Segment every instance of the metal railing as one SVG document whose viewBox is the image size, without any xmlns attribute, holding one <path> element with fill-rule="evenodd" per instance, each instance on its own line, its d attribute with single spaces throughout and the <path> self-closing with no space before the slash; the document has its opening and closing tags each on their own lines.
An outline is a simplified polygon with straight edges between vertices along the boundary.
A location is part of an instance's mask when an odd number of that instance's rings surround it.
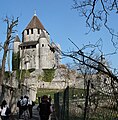
<svg viewBox="0 0 118 120">
<path fill-rule="evenodd" d="M 91 93 L 91 89 L 90 86 L 91 84 L 89 80 L 86 89 L 80 90 L 82 89 L 70 88 L 68 87 L 64 90 L 60 92 L 54 94 L 54 100 L 56 115 L 58 119 L 59 120 L 118 120 L 118 94 L 106 94 L 100 91 L 95 91 Z"/>
</svg>

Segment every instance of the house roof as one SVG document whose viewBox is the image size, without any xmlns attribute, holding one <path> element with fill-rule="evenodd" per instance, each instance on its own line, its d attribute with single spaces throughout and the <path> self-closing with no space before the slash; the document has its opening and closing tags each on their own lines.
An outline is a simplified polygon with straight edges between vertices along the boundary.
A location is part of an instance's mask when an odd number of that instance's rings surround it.
<svg viewBox="0 0 118 120">
<path fill-rule="evenodd" d="M 20 40 L 17 34 L 14 40 L 14 42 L 20 42 Z"/>
<path fill-rule="evenodd" d="M 28 25 L 25 29 L 34 29 L 35 28 L 45 30 L 44 26 L 42 24 L 36 15 L 34 15 L 32 19 Z"/>
<path fill-rule="evenodd" d="M 24 42 L 18 46 L 22 47 L 26 47 L 31 45 L 35 45 L 39 42 L 35 41 L 30 41 L 26 42 Z"/>
</svg>

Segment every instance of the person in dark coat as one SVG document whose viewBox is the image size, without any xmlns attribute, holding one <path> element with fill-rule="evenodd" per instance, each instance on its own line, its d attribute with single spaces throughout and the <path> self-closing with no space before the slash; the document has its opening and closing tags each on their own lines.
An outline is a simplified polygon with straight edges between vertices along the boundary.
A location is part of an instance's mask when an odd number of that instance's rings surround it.
<svg viewBox="0 0 118 120">
<path fill-rule="evenodd" d="M 41 97 L 39 95 L 38 100 L 38 104 L 40 104 L 40 101 Z"/>
<path fill-rule="evenodd" d="M 52 99 L 50 95 L 48 97 L 49 102 L 51 103 Z"/>
<path fill-rule="evenodd" d="M 22 102 L 23 100 L 23 96 L 21 96 L 17 103 L 17 107 L 19 108 L 19 120 L 23 112 Z"/>
<path fill-rule="evenodd" d="M 48 97 L 49 96 L 45 95 L 41 98 L 41 102 L 38 107 L 39 113 L 41 120 L 48 120 L 49 118 L 49 116 L 51 112 L 51 105 L 49 101 L 48 103 Z"/>
<path fill-rule="evenodd" d="M 28 108 L 30 116 L 31 119 L 32 117 L 32 111 L 33 107 L 35 104 L 32 100 L 28 98 Z"/>
<path fill-rule="evenodd" d="M 6 100 L 3 100 L 1 105 L 0 110 L 1 115 L 0 115 L 2 120 L 9 120 L 9 116 L 11 113 L 11 111 L 7 104 Z"/>
</svg>

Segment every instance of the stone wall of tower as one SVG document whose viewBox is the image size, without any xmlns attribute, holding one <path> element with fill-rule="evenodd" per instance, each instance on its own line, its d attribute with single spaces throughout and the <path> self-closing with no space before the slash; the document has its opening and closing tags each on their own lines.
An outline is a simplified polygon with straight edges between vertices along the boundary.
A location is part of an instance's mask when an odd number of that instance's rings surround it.
<svg viewBox="0 0 118 120">
<path fill-rule="evenodd" d="M 45 69 L 49 67 L 49 63 L 48 56 L 49 48 L 48 43 L 46 38 L 40 38 L 39 43 L 39 48 L 40 56 L 40 60 L 39 64 L 40 62 L 40 67 L 41 69 Z M 48 61 L 48 62 L 47 63 L 47 61 Z"/>
<path fill-rule="evenodd" d="M 51 45 L 54 50 L 54 52 L 52 52 L 52 63 L 54 68 L 57 68 L 61 63 L 60 58 L 61 60 L 61 48 L 59 44 L 54 44 L 56 43 L 52 42 Z"/>
<path fill-rule="evenodd" d="M 50 59 L 52 68 L 57 68 L 55 55 L 56 51 L 54 50 L 55 51 L 51 50 L 50 53 L 50 57 L 49 55 Z"/>
<path fill-rule="evenodd" d="M 39 64 L 40 66 L 39 61 L 40 63 L 39 52 L 39 44 L 37 44 L 36 47 L 36 57 L 35 55 L 36 60 L 35 58 L 36 64 L 36 69 L 39 69 L 40 68 Z"/>
<path fill-rule="evenodd" d="M 50 43 L 50 38 L 48 33 L 44 30 L 42 31 L 41 32 L 41 36 L 39 40 L 39 59 L 40 57 L 39 61 L 39 65 L 40 67 L 38 68 L 43 69 L 48 69 L 52 68 L 52 56 L 49 45 Z"/>
<path fill-rule="evenodd" d="M 14 42 L 13 47 L 13 52 L 16 53 L 20 50 L 19 49 L 20 42 Z"/>
<path fill-rule="evenodd" d="M 27 49 L 21 50 L 20 48 L 20 57 L 22 60 L 20 64 L 20 70 L 21 68 L 24 69 L 34 69 L 32 68 L 37 69 L 39 69 L 35 67 L 37 67 L 37 49 L 35 48 L 31 48 L 33 49 Z"/>
<path fill-rule="evenodd" d="M 31 68 L 39 69 L 39 43 L 38 45 L 37 43 L 36 48 L 25 49 L 23 50 L 20 49 L 20 56 L 22 59 L 22 61 L 20 65 L 20 68 L 25 69 L 33 69 Z M 25 29 L 23 32 L 22 41 L 25 42 L 34 41 L 38 41 L 40 34 L 41 30 L 37 29 L 33 28 L 35 29 Z"/>
<path fill-rule="evenodd" d="M 50 63 L 51 68 L 55 68 L 54 67 L 55 62 L 54 64 L 55 58 L 54 59 L 54 54 L 50 49 L 49 53 L 49 57 L 48 55 L 50 62 Z"/>
<path fill-rule="evenodd" d="M 21 68 L 24 69 L 33 69 L 31 68 L 38 69 L 47 69 L 56 68 L 58 66 L 59 62 L 59 57 L 56 52 L 55 50 L 55 52 L 50 49 L 50 39 L 48 33 L 45 31 L 43 31 L 45 35 L 43 36 L 41 36 L 41 33 L 39 38 L 37 38 L 39 43 L 37 43 L 36 48 L 31 48 L 22 50 L 20 47 L 20 57 L 22 60 L 21 64 L 20 65 L 20 70 Z M 41 30 L 40 32 L 42 32 Z M 32 41 L 34 41 L 33 39 Z M 58 56 L 58 59 L 57 58 Z"/>
<path fill-rule="evenodd" d="M 49 64 L 50 68 L 55 68 L 55 52 L 50 49 L 50 47 L 49 47 L 48 56 Z M 49 41 L 48 46 L 50 46 L 51 45 L 50 40 L 50 37 L 48 33 L 46 35 L 47 40 Z M 50 45 L 49 45 L 49 44 L 50 44 Z"/>
<path fill-rule="evenodd" d="M 50 44 L 48 33 L 45 32 L 45 37 L 41 37 L 39 40 L 39 48 L 40 60 L 39 65 L 40 63 L 40 68 L 43 69 L 48 69 L 52 68 L 52 54 L 50 50 L 49 44 Z"/>
<path fill-rule="evenodd" d="M 23 67 L 23 64 L 24 62 L 22 58 L 23 58 L 23 51 L 20 47 L 20 60 L 21 58 L 20 63 L 20 69 L 24 68 Z"/>
<path fill-rule="evenodd" d="M 61 63 L 61 56 L 62 58 L 61 53 L 61 48 L 59 44 L 56 45 L 57 49 L 55 52 L 55 62 L 56 66 L 59 66 Z"/>
<path fill-rule="evenodd" d="M 25 54 L 25 50 L 22 50 L 20 47 L 20 60 L 21 58 L 20 65 L 20 69 L 26 69 L 25 62 L 25 57 L 26 59 L 25 55 L 26 56 Z"/>
<path fill-rule="evenodd" d="M 32 41 L 37 41 L 40 35 L 40 30 L 35 28 L 36 29 L 28 29 L 24 30 L 23 35 L 23 42 Z"/>
</svg>

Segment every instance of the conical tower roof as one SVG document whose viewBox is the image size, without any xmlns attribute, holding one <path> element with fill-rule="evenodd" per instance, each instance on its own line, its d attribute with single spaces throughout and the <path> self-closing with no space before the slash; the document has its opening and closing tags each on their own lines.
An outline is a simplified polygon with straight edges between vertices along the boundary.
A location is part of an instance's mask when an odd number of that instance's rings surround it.
<svg viewBox="0 0 118 120">
<path fill-rule="evenodd" d="M 36 15 L 34 15 L 32 19 L 28 25 L 25 29 L 34 29 L 35 28 L 45 30 L 44 26 L 42 24 Z"/>
<path fill-rule="evenodd" d="M 20 42 L 20 40 L 17 34 L 14 40 L 14 42 Z"/>
</svg>

